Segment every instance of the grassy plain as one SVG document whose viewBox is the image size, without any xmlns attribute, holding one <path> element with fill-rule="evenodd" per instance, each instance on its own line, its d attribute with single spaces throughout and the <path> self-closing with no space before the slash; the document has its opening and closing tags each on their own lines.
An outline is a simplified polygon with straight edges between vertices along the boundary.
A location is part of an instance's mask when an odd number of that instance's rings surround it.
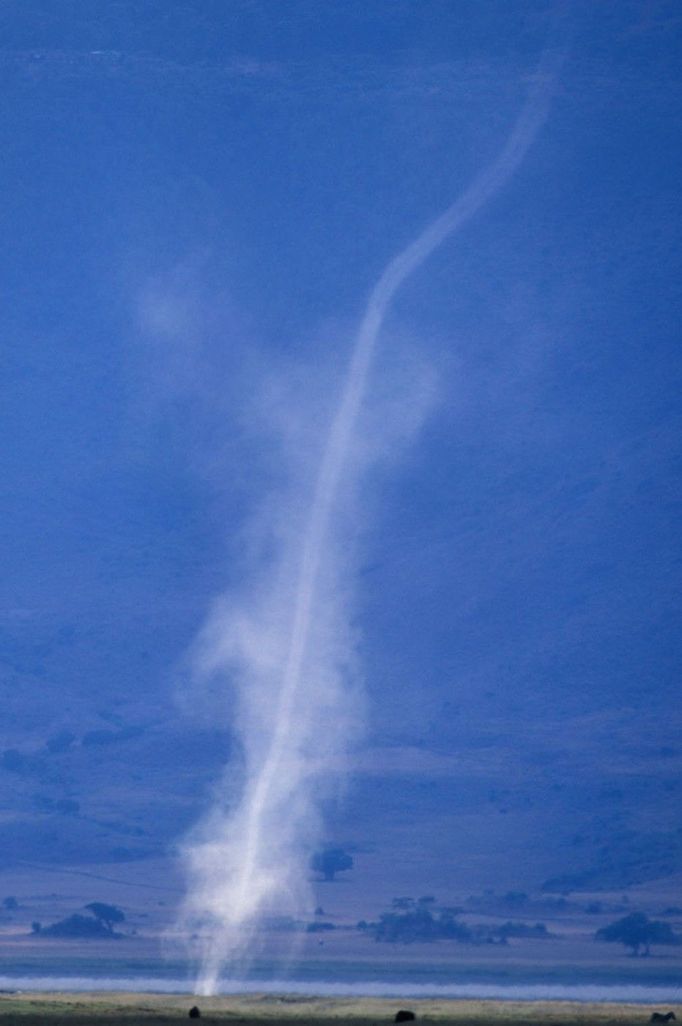
<svg viewBox="0 0 682 1026">
<path fill-rule="evenodd" d="M 133 1026 L 137 1024 L 177 1024 L 178 1020 L 187 1021 L 189 1008 L 196 1000 L 188 996 L 144 995 L 134 993 L 104 994 L 24 994 L 0 995 L 0 1026 Z M 648 1023 L 653 1008 L 641 1005 L 558 1002 L 510 1002 L 459 1000 L 418 1000 L 405 1003 L 416 1012 L 417 1023 L 445 1026 L 451 1023 L 472 1026 L 596 1026 L 625 1026 Z M 322 998 L 262 995 L 220 997 L 198 1000 L 202 1012 L 201 1021 L 205 1026 L 239 1024 L 247 1026 L 379 1026 L 391 1024 L 401 1001 L 370 998 Z"/>
</svg>

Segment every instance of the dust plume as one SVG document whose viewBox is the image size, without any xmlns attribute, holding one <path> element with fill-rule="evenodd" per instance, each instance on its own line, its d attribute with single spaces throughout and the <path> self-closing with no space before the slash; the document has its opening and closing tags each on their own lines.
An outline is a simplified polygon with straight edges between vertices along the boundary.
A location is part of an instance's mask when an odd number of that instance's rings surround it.
<svg viewBox="0 0 682 1026">
<path fill-rule="evenodd" d="M 357 491 L 377 452 L 358 427 L 364 418 L 369 379 L 377 345 L 390 305 L 403 283 L 446 240 L 492 198 L 518 168 L 547 115 L 558 63 L 555 53 L 547 50 L 532 81 L 529 97 L 499 155 L 445 211 L 389 262 L 372 290 L 351 347 L 351 359 L 329 426 L 316 431 L 324 439 L 313 475 L 302 474 L 283 513 L 278 504 L 266 503 L 264 518 L 272 517 L 270 549 L 243 590 L 218 600 L 196 646 L 195 661 L 198 674 L 222 678 L 236 693 L 236 727 L 243 752 L 243 778 L 237 796 L 225 792 L 185 849 L 190 880 L 183 921 L 195 927 L 201 949 L 197 993 L 215 994 L 225 965 L 234 967 L 253 946 L 257 925 L 267 914 L 305 914 L 311 910 L 307 863 L 322 832 L 317 811 L 319 797 L 357 734 L 361 720 L 353 615 L 353 530 Z"/>
</svg>

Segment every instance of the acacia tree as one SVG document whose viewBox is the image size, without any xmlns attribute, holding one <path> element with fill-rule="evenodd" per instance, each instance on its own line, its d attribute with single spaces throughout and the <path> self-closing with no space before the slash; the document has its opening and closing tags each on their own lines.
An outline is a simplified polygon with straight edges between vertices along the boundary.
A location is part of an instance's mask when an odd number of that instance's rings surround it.
<svg viewBox="0 0 682 1026">
<path fill-rule="evenodd" d="M 332 881 L 337 872 L 346 871 L 353 867 L 353 857 L 341 849 L 326 849 L 313 855 L 310 862 L 310 866 L 313 871 L 321 873 L 326 881 Z"/>
<path fill-rule="evenodd" d="M 125 915 L 120 909 L 115 906 L 99 902 L 91 902 L 85 906 L 106 928 L 112 934 L 114 925 L 125 921 Z"/>
<path fill-rule="evenodd" d="M 642 956 L 649 956 L 651 944 L 677 944 L 681 941 L 668 924 L 658 920 L 650 920 L 644 913 L 634 912 L 596 931 L 595 938 L 604 941 L 621 943 L 632 950 L 633 957 L 639 956 L 641 950 Z"/>
</svg>

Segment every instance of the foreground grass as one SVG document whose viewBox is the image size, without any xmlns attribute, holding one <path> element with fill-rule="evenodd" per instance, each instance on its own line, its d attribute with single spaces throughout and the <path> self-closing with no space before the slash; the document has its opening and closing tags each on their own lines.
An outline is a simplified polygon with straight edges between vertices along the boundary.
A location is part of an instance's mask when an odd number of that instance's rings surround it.
<svg viewBox="0 0 682 1026">
<path fill-rule="evenodd" d="M 435 1000 L 336 999 L 259 995 L 194 999 L 185 995 L 94 994 L 22 994 L 0 995 L 0 1026 L 128 1026 L 167 1023 L 177 1026 L 179 1020 L 187 1021 L 188 1010 L 196 1001 L 202 1012 L 200 1023 L 204 1026 L 227 1026 L 231 1023 L 242 1023 L 246 1026 L 274 1026 L 280 1022 L 283 1026 L 381 1026 L 392 1023 L 396 1010 L 401 1007 L 412 1008 L 420 1021 L 446 1026 L 450 1023 L 473 1026 L 541 1026 L 625 1026 L 648 1023 L 653 1007 L 638 1005 L 587 1004 L 568 1002 L 511 1002 L 460 1000 L 439 1001 Z"/>
</svg>

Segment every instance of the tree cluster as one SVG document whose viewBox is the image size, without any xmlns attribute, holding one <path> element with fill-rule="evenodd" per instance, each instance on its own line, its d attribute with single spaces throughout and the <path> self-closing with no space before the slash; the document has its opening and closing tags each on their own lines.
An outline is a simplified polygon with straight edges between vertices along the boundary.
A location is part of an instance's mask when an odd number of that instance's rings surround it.
<svg viewBox="0 0 682 1026">
<path fill-rule="evenodd" d="M 107 938 L 114 935 L 104 925 L 101 921 L 89 916 L 78 914 L 73 914 L 49 926 L 32 930 L 42 936 L 61 938 Z"/>
<path fill-rule="evenodd" d="M 381 915 L 378 922 L 370 925 L 371 932 L 377 941 L 411 943 L 417 941 L 427 942 L 443 939 L 466 941 L 471 940 L 471 929 L 456 918 L 458 910 L 452 909 L 431 909 L 430 904 L 431 899 L 419 899 L 409 908 L 398 907 Z"/>
<path fill-rule="evenodd" d="M 506 944 L 509 937 L 531 937 L 548 938 L 552 936 L 543 923 L 529 924 L 509 921 L 499 926 L 468 925 L 457 918 L 462 909 L 454 907 L 437 907 L 433 896 L 425 896 L 419 899 L 405 898 L 395 898 L 390 910 L 382 914 L 376 922 L 360 922 L 358 928 L 365 931 L 377 941 L 395 943 L 431 942 L 445 940 L 476 944 Z"/>
<path fill-rule="evenodd" d="M 121 936 L 114 931 L 114 925 L 123 922 L 125 918 L 124 912 L 115 906 L 99 902 L 92 902 L 84 907 L 93 915 L 87 916 L 76 913 L 44 928 L 37 922 L 32 924 L 32 932 L 43 936 L 61 938 L 113 938 Z"/>
</svg>

